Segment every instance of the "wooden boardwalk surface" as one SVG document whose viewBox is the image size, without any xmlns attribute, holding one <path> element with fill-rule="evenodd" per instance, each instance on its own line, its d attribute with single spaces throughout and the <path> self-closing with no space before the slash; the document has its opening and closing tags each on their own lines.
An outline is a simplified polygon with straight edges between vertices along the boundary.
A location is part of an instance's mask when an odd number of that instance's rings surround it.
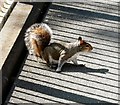
<svg viewBox="0 0 120 105">
<path fill-rule="evenodd" d="M 111 103 L 116 103 L 120 102 L 120 95 L 119 91 L 120 86 L 117 84 L 120 83 L 119 77 L 118 58 L 119 51 L 118 53 L 118 18 L 120 19 L 118 15 L 118 2 L 90 2 L 82 1 L 78 3 L 52 3 L 52 4 L 44 21 L 46 23 L 52 28 L 53 34 L 51 42 L 60 40 L 58 41 L 70 42 L 74 41 L 79 37 L 77 36 L 82 36 L 84 40 L 88 41 L 92 45 L 94 49 L 91 53 L 82 53 L 78 58 L 79 64 L 85 64 L 86 67 L 76 66 L 71 63 L 67 64 L 63 67 L 63 72 L 57 74 L 54 69 L 48 68 L 42 60 L 41 63 L 37 63 L 34 57 L 30 55 L 27 56 L 20 71 L 18 78 L 14 84 L 13 90 L 11 90 L 11 96 L 8 102 L 9 104 L 16 103 L 26 103 L 31 104 L 29 103 L 40 104 L 38 103 L 45 104 L 54 104 L 52 103 L 67 104 L 80 103 L 84 105 L 87 105 L 91 103 L 105 103 L 109 103 L 105 105 L 109 105 Z"/>
</svg>

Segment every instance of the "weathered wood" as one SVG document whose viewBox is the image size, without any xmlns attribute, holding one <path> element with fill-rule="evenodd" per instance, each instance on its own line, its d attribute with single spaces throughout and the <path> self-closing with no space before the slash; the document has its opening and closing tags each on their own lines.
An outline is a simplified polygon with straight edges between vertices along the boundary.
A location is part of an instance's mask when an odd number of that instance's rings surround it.
<svg viewBox="0 0 120 105">
<path fill-rule="evenodd" d="M 0 46 L 1 50 L 1 54 L 2 54 L 0 62 L 0 68 L 2 68 L 2 66 L 4 63 L 9 53 L 17 38 L 27 18 L 32 8 L 32 6 L 18 3 L 11 14 L 9 18 L 5 24 L 5 25 L 2 29 L 0 33 L 0 42 L 1 48 Z"/>
<path fill-rule="evenodd" d="M 91 14 L 80 14 L 80 9 L 82 8 L 77 7 L 79 13 L 74 13 L 70 11 L 68 7 L 74 9 L 68 5 L 72 5 L 72 3 L 61 3 L 53 3 L 44 21 L 46 23 L 53 29 L 53 34 L 51 42 L 56 41 L 63 41 L 67 42 L 74 41 L 80 36 L 81 36 L 86 40 L 93 45 L 94 50 L 90 53 L 85 53 L 81 54 L 78 58 L 80 64 L 85 64 L 87 67 L 76 66 L 72 64 L 66 64 L 63 68 L 63 73 L 56 73 L 54 69 L 51 69 L 45 65 L 44 61 L 37 63 L 33 55 L 28 55 L 27 58 L 23 64 L 23 67 L 21 68 L 21 72 L 18 78 L 15 83 L 15 87 L 13 92 L 9 101 L 11 103 L 36 103 L 34 104 L 43 103 L 59 103 L 63 104 L 68 103 L 83 103 L 87 104 L 92 103 L 116 103 L 120 102 L 118 98 L 120 95 L 118 91 L 120 87 L 118 84 L 119 81 L 118 76 L 119 76 L 118 59 L 118 21 L 114 20 L 110 20 L 106 18 L 102 18 L 95 16 L 91 16 Z M 103 1 L 101 7 L 107 5 L 113 5 L 112 8 L 116 8 L 117 4 L 116 2 L 110 1 L 105 0 L 108 2 Z M 57 8 L 56 4 L 61 6 L 65 9 Z M 94 6 L 97 10 L 95 12 L 99 13 L 95 4 L 96 4 L 94 1 Z M 107 9 L 106 14 L 109 10 L 109 16 L 114 14 L 111 15 L 110 10 Z M 73 5 L 78 5 L 81 7 L 82 5 L 78 3 L 76 4 Z M 114 9 L 116 14 L 118 9 Z M 91 1 L 89 4 L 93 5 Z M 91 10 L 89 7 L 88 11 Z M 85 3 L 87 2 L 81 1 Z"/>
</svg>

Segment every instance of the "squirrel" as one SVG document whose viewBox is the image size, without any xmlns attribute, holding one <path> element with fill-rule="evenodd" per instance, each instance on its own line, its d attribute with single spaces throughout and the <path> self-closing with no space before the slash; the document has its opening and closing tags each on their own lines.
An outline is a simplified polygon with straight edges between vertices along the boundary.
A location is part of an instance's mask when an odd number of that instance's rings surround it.
<svg viewBox="0 0 120 105">
<path fill-rule="evenodd" d="M 89 52 L 93 49 L 92 45 L 88 43 L 79 36 L 77 40 L 75 42 L 67 43 L 56 42 L 50 43 L 51 37 L 53 33 L 51 29 L 47 24 L 43 23 L 39 24 L 35 24 L 28 28 L 25 34 L 25 43 L 29 52 L 29 53 L 34 55 L 38 58 L 40 58 L 46 61 L 46 64 L 51 67 L 55 65 L 57 65 L 56 73 L 57 72 L 61 72 L 61 69 L 64 64 L 68 61 L 72 61 L 75 65 L 78 65 L 77 60 L 77 56 L 78 56 L 80 52 Z"/>
</svg>

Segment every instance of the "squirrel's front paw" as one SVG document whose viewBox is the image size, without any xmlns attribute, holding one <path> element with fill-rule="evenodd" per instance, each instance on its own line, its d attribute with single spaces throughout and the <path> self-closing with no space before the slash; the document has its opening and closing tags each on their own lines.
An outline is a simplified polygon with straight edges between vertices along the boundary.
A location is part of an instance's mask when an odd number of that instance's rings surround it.
<svg viewBox="0 0 120 105">
<path fill-rule="evenodd" d="M 61 69 L 57 68 L 56 71 L 58 73 L 62 72 L 61 71 Z"/>
</svg>

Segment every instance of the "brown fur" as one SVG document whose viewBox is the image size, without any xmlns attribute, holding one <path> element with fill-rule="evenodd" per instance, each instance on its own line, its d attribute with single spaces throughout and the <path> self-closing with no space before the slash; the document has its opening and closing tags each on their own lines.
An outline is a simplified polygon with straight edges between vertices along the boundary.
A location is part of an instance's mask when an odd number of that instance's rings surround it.
<svg viewBox="0 0 120 105">
<path fill-rule="evenodd" d="M 34 35 L 39 35 L 41 38 L 41 45 L 39 45 L 39 42 L 35 41 L 37 40 L 32 39 L 31 45 L 33 45 L 33 48 L 35 52 L 35 54 L 37 57 L 41 57 L 41 53 L 48 44 L 49 44 L 51 37 L 47 31 L 45 29 L 41 28 L 37 28 L 34 30 L 32 31 L 36 34 Z"/>
</svg>

